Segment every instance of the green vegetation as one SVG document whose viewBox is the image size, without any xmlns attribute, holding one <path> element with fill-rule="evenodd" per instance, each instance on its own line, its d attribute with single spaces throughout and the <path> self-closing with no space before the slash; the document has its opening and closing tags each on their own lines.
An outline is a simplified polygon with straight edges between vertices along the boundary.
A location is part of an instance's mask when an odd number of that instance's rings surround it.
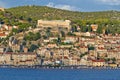
<svg viewBox="0 0 120 80">
<path fill-rule="evenodd" d="M 120 33 L 120 12 L 118 11 L 109 11 L 93 12 L 77 12 L 76 10 L 76 12 L 64 10 L 56 9 L 57 8 L 52 8 L 44 6 L 36 6 L 32 5 L 34 6 L 23 6 L 6 9 L 3 13 L 1 10 L 0 15 L 0 22 L 3 23 L 10 25 L 16 25 L 20 26 L 20 27 L 19 31 L 15 30 L 12 31 L 19 32 L 26 30 L 27 30 L 27 28 L 31 26 L 32 28 L 36 27 L 37 21 L 37 20 L 41 19 L 52 20 L 64 20 L 68 19 L 72 21 L 72 29 L 70 29 L 74 32 L 77 32 L 77 26 L 78 26 L 82 29 L 79 31 L 86 32 L 88 31 L 91 32 L 91 28 L 90 25 L 93 24 L 98 24 L 99 26 L 97 32 L 98 33 L 102 33 L 104 28 L 106 34 L 110 33 L 114 34 L 116 33 Z M 64 37 L 64 33 L 62 32 L 61 32 L 63 37 Z M 47 36 L 47 37 L 52 36 L 52 34 L 48 35 Z M 29 25 L 26 24 L 30 23 L 29 24 Z"/>
<path fill-rule="evenodd" d="M 70 42 L 68 43 L 61 42 L 61 45 L 72 45 L 74 44 Z"/>
<path fill-rule="evenodd" d="M 96 48 L 93 46 L 88 46 L 88 50 L 94 50 Z"/>
<path fill-rule="evenodd" d="M 70 32 L 68 32 L 67 35 L 70 36 L 76 36 L 76 35 Z"/>
<path fill-rule="evenodd" d="M 41 38 L 41 36 L 39 32 L 35 33 L 29 32 L 28 34 L 24 36 L 24 39 L 30 41 L 35 41 Z"/>
<path fill-rule="evenodd" d="M 89 53 L 85 52 L 85 53 L 80 55 L 80 59 L 81 58 Z"/>
<path fill-rule="evenodd" d="M 64 10 L 57 9 L 53 8 L 51 8 L 44 6 L 36 6 L 32 5 L 34 6 L 24 6 L 12 8 L 5 10 L 9 12 L 10 12 L 18 18 L 22 20 L 28 20 L 32 21 L 30 20 L 46 19 L 51 19 L 49 20 L 56 19 L 66 19 L 75 20 L 73 21 L 78 20 L 86 20 L 90 22 L 88 23 L 92 23 L 93 21 L 101 23 L 99 22 L 102 21 L 107 22 L 109 20 L 117 20 L 118 17 L 120 17 L 120 12 L 115 11 L 111 11 L 97 12 L 75 12 Z"/>
<path fill-rule="evenodd" d="M 106 62 L 110 62 L 110 60 L 113 64 L 114 63 L 116 62 L 116 58 L 114 56 L 113 58 L 109 58 L 105 59 Z"/>
<path fill-rule="evenodd" d="M 32 44 L 30 47 L 29 51 L 32 52 L 36 49 L 39 48 L 37 45 Z"/>
</svg>

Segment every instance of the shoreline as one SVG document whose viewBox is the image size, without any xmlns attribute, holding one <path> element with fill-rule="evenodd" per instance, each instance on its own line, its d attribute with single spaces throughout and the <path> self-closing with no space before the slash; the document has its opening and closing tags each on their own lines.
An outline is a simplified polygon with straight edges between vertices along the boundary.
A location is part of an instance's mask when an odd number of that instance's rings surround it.
<svg viewBox="0 0 120 80">
<path fill-rule="evenodd" d="M 18 66 L 10 65 L 0 65 L 0 68 L 19 68 L 17 69 L 21 68 L 26 69 L 24 68 L 29 69 L 120 69 L 120 67 L 95 67 L 81 66 L 46 66 L 36 65 L 32 66 L 22 65 Z"/>
</svg>

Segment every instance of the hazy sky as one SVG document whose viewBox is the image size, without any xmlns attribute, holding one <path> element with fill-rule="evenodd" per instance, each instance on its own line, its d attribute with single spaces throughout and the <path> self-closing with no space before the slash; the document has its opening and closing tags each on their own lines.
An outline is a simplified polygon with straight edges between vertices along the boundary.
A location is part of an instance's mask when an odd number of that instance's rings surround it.
<svg viewBox="0 0 120 80">
<path fill-rule="evenodd" d="M 30 5 L 34 5 L 47 6 L 57 8 L 69 10 L 78 11 L 96 11 L 111 10 L 119 10 L 120 12 L 120 0 L 0 0 L 0 7 L 3 7 L 8 8 L 17 6 Z"/>
</svg>

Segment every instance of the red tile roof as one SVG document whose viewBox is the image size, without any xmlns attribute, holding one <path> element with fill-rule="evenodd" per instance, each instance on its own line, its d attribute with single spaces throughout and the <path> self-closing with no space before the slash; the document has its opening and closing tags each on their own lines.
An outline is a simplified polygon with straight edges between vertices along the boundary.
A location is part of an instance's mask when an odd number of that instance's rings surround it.
<svg viewBox="0 0 120 80">
<path fill-rule="evenodd" d="M 6 34 L 0 33 L 0 36 L 6 36 Z"/>
<path fill-rule="evenodd" d="M 91 60 L 94 62 L 105 62 L 105 60 Z"/>
</svg>

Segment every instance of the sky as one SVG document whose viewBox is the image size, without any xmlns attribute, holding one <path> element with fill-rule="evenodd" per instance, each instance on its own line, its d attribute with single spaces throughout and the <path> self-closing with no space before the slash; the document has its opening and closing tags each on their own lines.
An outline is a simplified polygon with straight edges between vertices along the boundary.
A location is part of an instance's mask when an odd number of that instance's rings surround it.
<svg viewBox="0 0 120 80">
<path fill-rule="evenodd" d="M 62 9 L 74 11 L 80 11 L 85 12 L 100 11 L 115 10 L 120 11 L 120 0 L 0 0 L 0 7 L 9 8 L 18 6 L 31 5 L 47 6 L 50 7 Z"/>
</svg>

